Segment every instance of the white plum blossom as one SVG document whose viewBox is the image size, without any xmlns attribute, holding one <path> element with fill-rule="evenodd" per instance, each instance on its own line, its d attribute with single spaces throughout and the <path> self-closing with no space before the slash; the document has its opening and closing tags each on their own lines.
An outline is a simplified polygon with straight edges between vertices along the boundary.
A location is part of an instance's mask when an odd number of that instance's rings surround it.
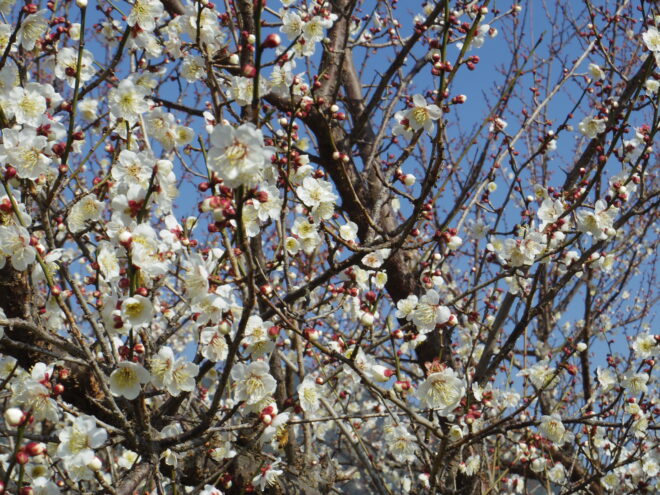
<svg viewBox="0 0 660 495">
<path fill-rule="evenodd" d="M 143 86 L 137 85 L 130 79 L 123 79 L 119 84 L 117 88 L 110 90 L 108 98 L 110 111 L 113 116 L 118 119 L 124 119 L 130 124 L 136 123 L 140 116 L 149 110 L 149 103 L 146 99 L 150 91 Z"/>
<path fill-rule="evenodd" d="M 644 333 L 639 335 L 635 340 L 632 346 L 633 349 L 637 358 L 646 359 L 651 357 L 658 353 L 659 350 L 658 343 L 655 336 Z"/>
<path fill-rule="evenodd" d="M 148 298 L 141 295 L 136 295 L 127 298 L 122 302 L 121 309 L 121 315 L 124 323 L 133 328 L 141 327 L 149 324 L 152 320 L 154 311 L 152 303 Z"/>
<path fill-rule="evenodd" d="M 546 226 L 553 223 L 564 213 L 565 209 L 564 205 L 560 199 L 554 200 L 549 198 L 545 198 L 542 203 L 537 213 L 538 217 L 542 222 L 539 228 L 540 232 L 544 230 Z"/>
<path fill-rule="evenodd" d="M 202 345 L 202 355 L 211 361 L 215 362 L 224 361 L 227 357 L 229 348 L 224 334 L 214 328 L 206 328 L 201 331 L 200 338 L 200 342 Z"/>
<path fill-rule="evenodd" d="M 232 368 L 231 377 L 236 383 L 235 397 L 237 401 L 245 401 L 249 405 L 255 404 L 268 397 L 275 391 L 276 385 L 275 379 L 270 375 L 268 365 L 265 361 L 256 361 L 247 365 L 242 363 L 238 363 Z"/>
<path fill-rule="evenodd" d="M 431 289 L 419 299 L 420 300 L 411 314 L 412 321 L 421 333 L 427 333 L 433 330 L 436 325 L 443 324 L 450 320 L 451 314 L 450 310 L 445 306 L 440 304 L 440 298 L 438 293 L 433 289 Z"/>
<path fill-rule="evenodd" d="M 417 391 L 417 396 L 422 403 L 427 407 L 432 408 L 441 416 L 447 416 L 453 413 L 453 411 L 459 404 L 466 392 L 466 385 L 464 380 L 460 379 L 457 373 L 452 368 L 446 368 L 440 371 L 431 373 L 419 387 Z"/>
<path fill-rule="evenodd" d="M 353 241 L 357 238 L 358 226 L 354 222 L 350 221 L 345 224 L 341 225 L 339 229 L 339 234 L 341 238 L 347 241 Z"/>
<path fill-rule="evenodd" d="M 274 485 L 279 477 L 279 476 L 283 474 L 283 470 L 275 468 L 280 463 L 279 459 L 272 464 L 267 465 L 261 469 L 260 474 L 256 475 L 252 480 L 252 485 L 253 485 L 263 491 L 266 487 Z"/>
<path fill-rule="evenodd" d="M 598 381 L 603 390 L 603 392 L 607 392 L 613 388 L 619 381 L 616 375 L 613 371 L 608 368 L 603 368 L 598 367 L 596 372 L 597 374 Z"/>
<path fill-rule="evenodd" d="M 588 68 L 589 72 L 593 78 L 597 80 L 601 80 L 605 78 L 605 73 L 599 65 L 592 63 L 590 63 Z"/>
<path fill-rule="evenodd" d="M 107 439 L 107 433 L 105 429 L 96 426 L 96 422 L 93 417 L 83 415 L 71 419 L 71 424 L 65 428 L 61 430 L 58 436 L 60 443 L 57 448 L 57 453 L 60 458 L 65 458 L 77 455 L 84 451 L 88 451 L 92 453 L 103 445 Z"/>
<path fill-rule="evenodd" d="M 615 219 L 619 212 L 618 208 L 609 207 L 604 200 L 600 199 L 596 203 L 593 210 L 581 210 L 577 212 L 578 220 L 578 230 L 587 233 L 592 236 L 597 240 L 604 240 L 614 235 L 616 231 L 613 226 Z"/>
<path fill-rule="evenodd" d="M 229 125 L 216 126 L 211 135 L 211 141 L 212 147 L 208 155 L 208 168 L 216 173 L 228 187 L 238 187 L 242 185 L 252 186 L 257 183 L 264 168 L 269 164 L 272 153 L 264 144 L 262 132 L 250 123 L 235 128 Z"/>
<path fill-rule="evenodd" d="M 544 359 L 534 365 L 527 368 L 518 373 L 518 375 L 528 377 L 529 379 L 535 387 L 540 388 L 550 389 L 558 383 L 559 379 L 555 368 L 550 367 L 548 360 Z"/>
<path fill-rule="evenodd" d="M 24 227 L 16 226 L 0 226 L 0 266 L 4 266 L 6 257 L 10 257 L 12 267 L 19 271 L 24 271 L 36 260 L 36 250 L 31 244 L 31 237 L 28 231 Z"/>
<path fill-rule="evenodd" d="M 361 261 L 366 266 L 373 269 L 377 269 L 380 268 L 390 255 L 391 249 L 379 249 L 381 250 L 376 250 L 369 253 L 364 256 Z"/>
<path fill-rule="evenodd" d="M 155 387 L 166 390 L 171 396 L 177 396 L 182 392 L 192 392 L 195 388 L 195 378 L 199 371 L 199 366 L 188 361 L 184 357 L 175 358 L 173 350 L 169 346 L 164 346 L 159 351 L 157 355 L 152 358 L 150 362 L 151 376 L 151 381 Z"/>
<path fill-rule="evenodd" d="M 8 104 L 8 113 L 14 116 L 18 124 L 26 124 L 34 127 L 38 126 L 41 119 L 47 109 L 46 100 L 41 91 L 41 85 L 37 83 L 29 83 L 24 87 L 18 86 L 12 89 L 9 93 Z"/>
<path fill-rule="evenodd" d="M 16 37 L 16 42 L 27 50 L 32 50 L 35 46 L 37 41 L 47 30 L 49 26 L 46 16 L 49 14 L 48 10 L 43 9 L 26 17 L 21 24 Z"/>
<path fill-rule="evenodd" d="M 99 245 L 97 251 L 97 262 L 99 266 L 99 270 L 108 283 L 116 280 L 120 277 L 120 265 L 114 248 L 108 241 L 102 241 Z"/>
<path fill-rule="evenodd" d="M 316 383 L 315 379 L 308 375 L 305 378 L 297 388 L 301 407 L 308 415 L 314 415 L 318 410 L 320 406 L 320 399 L 322 395 L 318 385 Z"/>
<path fill-rule="evenodd" d="M 88 225 L 88 223 L 99 220 L 105 206 L 103 202 L 99 201 L 92 195 L 87 195 L 73 205 L 69 213 L 67 220 L 67 224 L 72 233 L 78 233 L 85 229 Z"/>
<path fill-rule="evenodd" d="M 51 160 L 46 154 L 46 150 L 48 142 L 46 137 L 37 135 L 35 129 L 27 127 L 19 131 L 16 129 L 3 129 L 2 134 L 3 142 L 0 148 L 0 160 L 13 166 L 16 170 L 19 177 L 34 180 L 38 178 L 49 171 Z"/>
<path fill-rule="evenodd" d="M 399 122 L 399 127 L 395 128 L 395 135 L 401 133 L 409 140 L 413 132 L 422 129 L 429 133 L 433 132 L 434 125 L 434 121 L 439 119 L 442 113 L 439 107 L 434 104 L 428 104 L 422 95 L 417 94 L 412 97 L 413 107 L 403 113 L 399 113 L 395 116 Z"/>
<path fill-rule="evenodd" d="M 647 31 L 642 34 L 642 38 L 644 42 L 649 50 L 656 54 L 660 53 L 660 32 L 655 26 L 650 26 Z"/>
<path fill-rule="evenodd" d="M 389 450 L 397 462 L 414 462 L 418 454 L 417 440 L 415 436 L 409 432 L 407 428 L 401 424 L 399 425 L 390 427 L 385 429 L 386 433 L 385 437 Z"/>
<path fill-rule="evenodd" d="M 164 10 L 163 5 L 160 0 L 136 0 L 127 19 L 127 24 L 132 27 L 137 26 L 144 31 L 151 32 L 156 28 L 155 20 L 163 14 Z"/>
<path fill-rule="evenodd" d="M 86 49 L 82 50 L 80 71 L 79 75 L 77 74 L 78 60 L 78 50 L 71 47 L 64 47 L 58 51 L 54 70 L 55 76 L 66 81 L 69 86 L 74 87 L 77 78 L 83 83 L 91 79 L 96 72 L 93 66 L 94 60 L 93 54 Z"/>
<path fill-rule="evenodd" d="M 605 131 L 607 127 L 607 120 L 603 118 L 595 118 L 590 116 L 583 119 L 578 126 L 579 131 L 585 136 L 590 139 L 594 139 Z"/>
<path fill-rule="evenodd" d="M 122 361 L 112 373 L 109 380 L 111 393 L 115 396 L 122 396 L 129 400 L 135 399 L 139 394 L 141 390 L 141 386 L 149 382 L 151 378 L 150 374 L 141 364 L 128 361 Z"/>
<path fill-rule="evenodd" d="M 549 416 L 545 415 L 541 418 L 541 422 L 539 426 L 539 429 L 544 436 L 549 439 L 558 446 L 560 446 L 567 442 L 572 440 L 573 436 L 572 432 L 566 430 L 559 415 L 555 414 Z"/>
<path fill-rule="evenodd" d="M 638 395 L 643 393 L 647 393 L 648 389 L 649 374 L 642 372 L 634 373 L 630 372 L 623 376 L 622 386 L 633 395 Z"/>
</svg>

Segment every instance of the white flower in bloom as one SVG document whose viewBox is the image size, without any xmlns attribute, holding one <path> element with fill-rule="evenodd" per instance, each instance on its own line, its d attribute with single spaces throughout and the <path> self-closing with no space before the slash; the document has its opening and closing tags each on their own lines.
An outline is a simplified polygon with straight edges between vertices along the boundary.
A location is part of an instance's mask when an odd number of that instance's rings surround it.
<svg viewBox="0 0 660 495">
<path fill-rule="evenodd" d="M 61 430 L 58 436 L 60 443 L 57 449 L 57 454 L 62 458 L 70 457 L 78 454 L 83 451 L 88 450 L 93 453 L 93 450 L 101 447 L 107 438 L 107 433 L 105 429 L 98 428 L 93 417 L 83 415 L 72 419 L 71 425 Z"/>
<path fill-rule="evenodd" d="M 601 67 L 596 64 L 592 63 L 590 63 L 588 68 L 589 72 L 593 78 L 597 80 L 601 80 L 605 78 L 605 74 Z"/>
<path fill-rule="evenodd" d="M 257 183 L 265 166 L 270 163 L 272 151 L 264 146 L 262 132 L 250 123 L 235 128 L 229 125 L 216 126 L 211 135 L 211 141 L 212 147 L 208 155 L 208 168 L 217 173 L 228 187 L 238 187 L 242 185 L 252 186 Z"/>
<path fill-rule="evenodd" d="M 313 210 L 317 208 L 323 203 L 334 203 L 337 197 L 332 190 L 332 185 L 327 181 L 321 180 L 311 177 L 306 177 L 303 181 L 302 185 L 297 188 L 296 192 L 305 205 Z"/>
<path fill-rule="evenodd" d="M 476 454 L 477 455 L 472 455 L 468 457 L 465 461 L 460 463 L 459 466 L 460 471 L 469 476 L 471 476 L 478 472 L 481 464 L 481 459 L 480 455 Z"/>
<path fill-rule="evenodd" d="M 542 222 L 539 228 L 540 231 L 543 231 L 547 225 L 555 222 L 564 212 L 564 205 L 560 199 L 554 200 L 546 197 L 543 201 L 537 213 L 538 217 Z"/>
<path fill-rule="evenodd" d="M 380 249 L 367 254 L 361 260 L 364 265 L 370 268 L 376 269 L 381 267 L 382 265 L 389 256 L 391 251 L 390 249 Z"/>
<path fill-rule="evenodd" d="M 655 336 L 647 334 L 640 334 L 636 339 L 632 346 L 634 351 L 637 358 L 645 359 L 651 357 L 658 352 L 658 348 L 657 343 Z"/>
<path fill-rule="evenodd" d="M 118 182 L 129 186 L 134 185 L 138 185 L 143 189 L 147 189 L 150 180 L 155 162 L 150 154 L 145 152 L 136 153 L 129 150 L 122 150 L 118 157 L 117 161 L 112 168 L 112 178 Z"/>
<path fill-rule="evenodd" d="M 186 360 L 182 357 L 175 359 L 173 351 L 170 347 L 165 346 L 161 348 L 156 356 L 152 358 L 150 362 L 151 370 L 151 381 L 158 389 L 166 389 L 173 396 L 177 396 L 182 392 L 190 392 L 194 390 L 195 386 L 195 378 L 199 371 L 199 366 Z"/>
<path fill-rule="evenodd" d="M 22 178 L 34 180 L 49 170 L 50 158 L 43 154 L 44 150 L 48 143 L 46 136 L 38 136 L 33 128 L 26 127 L 20 131 L 16 129 L 5 129 L 2 131 L 3 143 L 0 148 L 0 159 L 16 168 L 18 176 Z"/>
<path fill-rule="evenodd" d="M 58 51 L 54 71 L 55 76 L 66 81 L 71 87 L 75 86 L 78 59 L 78 50 L 71 47 L 64 47 Z M 86 49 L 82 51 L 81 64 L 81 69 L 79 77 L 81 82 L 85 82 L 91 79 L 96 72 L 93 65 L 94 61 L 92 53 Z"/>
<path fill-rule="evenodd" d="M 149 224 L 143 223 L 135 228 L 132 233 L 131 255 L 133 264 L 146 272 L 152 276 L 158 276 L 167 272 L 168 264 L 168 259 L 161 256 L 160 248 L 162 245 L 159 241 L 155 232 Z"/>
<path fill-rule="evenodd" d="M 206 73 L 206 64 L 204 58 L 200 56 L 191 56 L 189 55 L 184 58 L 181 68 L 181 74 L 187 81 L 192 83 L 204 77 Z"/>
<path fill-rule="evenodd" d="M 544 436 L 553 442 L 558 446 L 560 446 L 567 442 L 572 440 L 573 436 L 572 432 L 566 430 L 558 414 L 554 414 L 549 416 L 547 415 L 542 416 L 540 426 L 539 424 L 539 429 Z"/>
<path fill-rule="evenodd" d="M 84 119 L 89 122 L 94 121 L 99 117 L 98 108 L 98 100 L 90 98 L 86 98 L 77 103 L 77 109 L 80 116 Z"/>
<path fill-rule="evenodd" d="M 282 27 L 279 29 L 292 41 L 296 38 L 302 34 L 304 23 L 299 15 L 295 11 L 287 10 L 282 17 Z"/>
<path fill-rule="evenodd" d="M 529 378 L 533 385 L 539 388 L 543 388 L 550 389 L 559 382 L 559 378 L 556 374 L 556 369 L 550 367 L 546 358 L 533 366 L 518 373 L 518 376 L 524 376 Z"/>
<path fill-rule="evenodd" d="M 351 221 L 350 221 L 345 224 L 341 225 L 339 229 L 339 234 L 341 238 L 347 241 L 354 241 L 357 237 L 358 229 L 358 225 Z"/>
<path fill-rule="evenodd" d="M 523 239 L 506 239 L 500 249 L 500 256 L 509 263 L 512 267 L 516 267 L 524 265 L 531 265 L 539 254 L 543 253 L 545 238 L 541 233 L 534 231 L 526 234 Z"/>
<path fill-rule="evenodd" d="M 653 95 L 657 92 L 660 87 L 660 81 L 658 81 L 652 78 L 650 78 L 645 81 L 645 90 L 648 95 Z"/>
<path fill-rule="evenodd" d="M 18 86 L 12 89 L 9 94 L 8 101 L 8 113 L 14 116 L 18 124 L 26 124 L 34 127 L 38 126 L 42 117 L 47 110 L 46 99 L 42 94 L 38 83 L 28 83 L 25 88 Z"/>
<path fill-rule="evenodd" d="M 262 361 L 256 361 L 247 365 L 243 363 L 237 363 L 233 368 L 231 372 L 232 379 L 236 382 L 236 393 L 235 400 L 240 401 L 245 401 L 249 405 L 255 404 L 272 394 L 276 388 L 276 381 L 269 373 L 268 362 Z"/>
<path fill-rule="evenodd" d="M 277 479 L 284 471 L 274 468 L 279 464 L 280 460 L 279 459 L 271 465 L 267 465 L 261 469 L 261 473 L 254 477 L 251 484 L 263 491 L 266 487 L 271 486 L 275 484 Z"/>
<path fill-rule="evenodd" d="M 11 263 L 14 269 L 20 271 L 24 271 L 35 261 L 36 255 L 36 251 L 30 244 L 30 234 L 25 228 L 17 226 L 0 226 L 0 266 L 4 266 L 4 257 L 11 257 Z"/>
<path fill-rule="evenodd" d="M 81 200 L 75 203 L 69 213 L 67 220 L 67 224 L 72 233 L 76 233 L 82 231 L 88 226 L 88 222 L 92 222 L 100 219 L 104 207 L 104 203 L 97 200 L 95 196 L 91 195 L 87 195 Z"/>
<path fill-rule="evenodd" d="M 201 331 L 200 338 L 200 342 L 203 346 L 201 351 L 203 356 L 213 362 L 223 361 L 226 359 L 228 352 L 228 345 L 224 335 L 214 328 L 206 328 Z"/>
<path fill-rule="evenodd" d="M 414 462 L 417 458 L 417 448 L 416 437 L 407 430 L 402 424 L 386 429 L 385 439 L 390 452 L 397 462 Z"/>
<path fill-rule="evenodd" d="M 418 304 L 418 297 L 413 294 L 409 294 L 406 298 L 401 300 L 397 302 L 397 307 L 396 318 L 405 318 L 410 321 L 412 317 L 413 312 Z"/>
<path fill-rule="evenodd" d="M 312 44 L 320 41 L 324 38 L 325 30 L 331 28 L 334 20 L 331 18 L 319 16 L 315 16 L 303 24 L 302 32 L 303 36 L 307 42 L 312 43 Z M 333 14 L 335 20 L 337 16 Z"/>
<path fill-rule="evenodd" d="M 23 380 L 18 380 L 12 383 L 12 389 L 17 404 L 19 404 L 24 411 L 30 411 L 36 422 L 46 419 L 55 422 L 59 421 L 59 407 L 57 403 L 51 396 L 51 390 L 38 381 L 50 378 L 46 376 L 42 376 L 38 378 L 32 378 L 28 377 Z M 44 363 L 37 363 L 33 369 L 34 370 Z"/>
<path fill-rule="evenodd" d="M 590 139 L 593 139 L 601 133 L 605 132 L 607 125 L 607 120 L 603 118 L 594 118 L 590 116 L 583 119 L 578 126 L 579 131 L 585 136 Z"/>
<path fill-rule="evenodd" d="M 439 294 L 433 289 L 428 291 L 425 295 L 420 298 L 419 302 L 412 313 L 412 321 L 421 333 L 427 333 L 431 331 L 439 324 L 443 324 L 449 320 L 451 316 L 450 309 L 439 304 Z"/>
<path fill-rule="evenodd" d="M 269 321 L 263 321 L 258 315 L 252 315 L 248 320 L 245 330 L 243 341 L 243 343 L 248 345 L 246 351 L 254 357 L 260 357 L 269 354 L 274 349 L 275 345 L 274 341 L 269 337 L 269 329 L 273 324 Z"/>
<path fill-rule="evenodd" d="M 135 295 L 124 300 L 121 306 L 121 315 L 124 322 L 127 325 L 134 328 L 144 326 L 149 324 L 153 317 L 153 306 L 150 300 L 146 297 L 139 295 Z"/>
<path fill-rule="evenodd" d="M 598 380 L 602 388 L 604 393 L 608 392 L 610 390 L 618 383 L 618 379 L 616 375 L 613 371 L 608 368 L 603 369 L 599 367 L 596 371 Z"/>
<path fill-rule="evenodd" d="M 312 415 L 318 411 L 320 404 L 321 393 L 318 386 L 313 378 L 308 375 L 298 387 L 298 392 L 300 403 L 300 405 L 305 412 Z"/>
<path fill-rule="evenodd" d="M 146 115 L 145 121 L 149 134 L 157 140 L 167 150 L 171 150 L 177 147 L 187 144 L 193 139 L 194 135 L 193 131 L 188 127 L 177 125 L 176 120 L 173 114 L 165 112 L 162 107 L 157 107 Z"/>
<path fill-rule="evenodd" d="M 605 201 L 601 199 L 596 202 L 593 210 L 581 210 L 577 212 L 578 222 L 578 230 L 591 235 L 598 240 L 605 240 L 610 236 L 614 235 L 616 231 L 613 227 L 614 220 L 620 211 L 616 208 L 612 207 L 608 207 Z"/>
<path fill-rule="evenodd" d="M 563 465 L 557 462 L 552 468 L 547 470 L 548 477 L 553 483 L 562 484 L 566 481 L 566 471 Z"/>
<path fill-rule="evenodd" d="M 600 480 L 601 485 L 608 491 L 613 491 L 620 486 L 619 477 L 615 472 L 610 472 L 603 476 Z"/>
<path fill-rule="evenodd" d="M 27 50 L 32 50 L 35 46 L 36 42 L 47 30 L 49 25 L 46 17 L 49 13 L 45 8 L 33 14 L 28 15 L 23 21 L 17 34 L 16 41 L 17 43 Z"/>
<path fill-rule="evenodd" d="M 140 457 L 137 453 L 131 450 L 125 449 L 117 460 L 117 464 L 121 467 L 126 469 L 130 469 L 139 461 Z"/>
<path fill-rule="evenodd" d="M 624 377 L 622 384 L 623 387 L 627 390 L 633 395 L 638 395 L 643 393 L 647 393 L 648 389 L 647 384 L 649 380 L 649 375 L 645 373 L 641 372 L 639 373 L 627 373 Z"/>
<path fill-rule="evenodd" d="M 140 115 L 149 110 L 149 102 L 145 99 L 150 92 L 147 88 L 135 84 L 129 79 L 124 79 L 119 83 L 118 87 L 110 90 L 108 97 L 110 111 L 113 116 L 118 119 L 123 119 L 132 124 L 136 123 Z"/>
<path fill-rule="evenodd" d="M 140 364 L 127 361 L 119 362 L 117 369 L 112 372 L 109 380 L 111 392 L 115 396 L 122 396 L 130 400 L 135 399 L 139 394 L 141 390 L 141 385 L 148 383 L 151 377 L 148 371 Z"/>
<path fill-rule="evenodd" d="M 642 34 L 642 38 L 648 49 L 653 52 L 656 53 L 660 52 L 660 32 L 656 27 L 650 26 L 646 32 Z"/>
<path fill-rule="evenodd" d="M 99 245 L 97 251 L 97 262 L 101 273 L 108 282 L 116 281 L 120 275 L 120 266 L 114 247 L 108 241 L 102 241 Z"/>
<path fill-rule="evenodd" d="M 285 412 L 278 414 L 275 407 L 271 415 L 275 415 L 258 440 L 262 444 L 269 442 L 273 449 L 277 451 L 281 450 L 287 445 L 289 432 L 288 423 L 291 415 L 289 412 Z"/>
<path fill-rule="evenodd" d="M 423 383 L 419 387 L 417 391 L 417 396 L 421 402 L 428 407 L 436 410 L 439 415 L 444 416 L 450 415 L 459 404 L 465 393 L 466 387 L 464 380 L 461 380 L 452 368 L 446 368 L 439 372 L 431 373 Z"/>
<path fill-rule="evenodd" d="M 133 7 L 127 19 L 127 24 L 132 27 L 138 25 L 143 30 L 149 32 L 153 31 L 156 27 L 155 20 L 161 16 L 164 11 L 163 4 L 158 0 L 135 0 Z"/>
<path fill-rule="evenodd" d="M 300 243 L 299 242 L 296 238 L 292 237 L 288 237 L 285 239 L 284 246 L 285 248 L 290 255 L 295 255 L 300 251 L 301 247 Z"/>
<path fill-rule="evenodd" d="M 423 128 L 425 130 L 430 133 L 434 127 L 434 121 L 439 119 L 442 114 L 440 108 L 434 104 L 428 104 L 423 96 L 419 94 L 413 95 L 413 108 L 406 112 L 407 119 L 411 128 L 416 131 Z"/>
</svg>

